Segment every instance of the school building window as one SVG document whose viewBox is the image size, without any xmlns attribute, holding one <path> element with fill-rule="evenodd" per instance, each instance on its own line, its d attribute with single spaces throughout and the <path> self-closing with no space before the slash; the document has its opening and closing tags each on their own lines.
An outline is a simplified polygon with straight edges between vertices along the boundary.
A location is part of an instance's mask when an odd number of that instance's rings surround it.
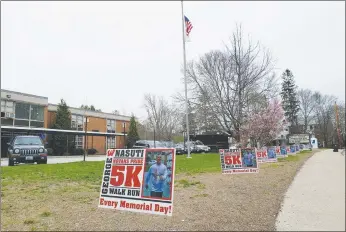
<svg viewBox="0 0 346 232">
<path fill-rule="evenodd" d="M 76 119 L 77 121 L 76 117 L 78 116 L 74 115 L 71 115 L 71 129 L 74 129 L 74 131 L 77 127 L 77 122 Z"/>
<path fill-rule="evenodd" d="M 115 137 L 107 137 L 107 149 L 111 149 L 115 148 Z"/>
<path fill-rule="evenodd" d="M 5 114 L 4 116 L 8 118 L 14 118 L 14 126 L 33 127 L 44 127 L 44 106 L 32 104 L 24 103 L 20 102 L 2 101 L 1 104 L 2 112 L 1 116 L 3 117 L 3 110 Z"/>
<path fill-rule="evenodd" d="M 76 115 L 72 114 L 71 117 L 71 128 L 75 130 L 81 131 L 84 130 L 83 119 L 84 117 L 81 115 Z"/>
<path fill-rule="evenodd" d="M 30 120 L 35 121 L 44 121 L 44 107 L 39 105 L 31 105 L 31 107 Z"/>
<path fill-rule="evenodd" d="M 1 100 L 1 124 L 4 125 L 8 125 L 13 126 L 14 122 L 14 103 L 13 101 Z"/>
<path fill-rule="evenodd" d="M 1 100 L 1 117 L 5 117 L 6 115 L 6 117 L 13 116 L 14 112 L 14 102 L 12 101 Z M 11 114 L 13 115 L 8 115 Z"/>
<path fill-rule="evenodd" d="M 110 133 L 115 133 L 115 120 L 109 119 L 107 119 L 107 132 Z"/>
<path fill-rule="evenodd" d="M 30 114 L 30 104 L 16 102 L 15 107 L 15 118 L 18 119 L 22 119 L 29 120 Z"/>
<path fill-rule="evenodd" d="M 80 135 L 77 135 L 75 139 L 75 147 L 78 148 L 83 148 L 84 146 L 83 147 L 84 141 L 84 136 Z"/>
</svg>

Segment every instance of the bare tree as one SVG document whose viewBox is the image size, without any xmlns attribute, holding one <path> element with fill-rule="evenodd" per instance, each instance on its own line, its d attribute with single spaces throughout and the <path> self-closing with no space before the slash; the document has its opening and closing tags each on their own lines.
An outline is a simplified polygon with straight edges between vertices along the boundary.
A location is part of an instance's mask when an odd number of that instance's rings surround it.
<svg viewBox="0 0 346 232">
<path fill-rule="evenodd" d="M 314 92 L 313 97 L 315 101 L 315 105 L 314 112 L 319 131 L 320 131 L 322 139 L 326 144 L 327 147 L 331 142 L 333 138 L 333 125 L 332 121 L 334 112 L 334 104 L 336 100 L 336 97 L 328 95 L 323 95 L 319 92 Z"/>
<path fill-rule="evenodd" d="M 193 134 L 194 132 L 199 133 L 214 132 L 219 132 L 223 131 L 219 127 L 219 125 L 215 116 L 207 99 L 203 93 L 199 96 L 188 99 L 189 115 L 189 121 L 190 133 Z M 186 130 L 185 96 L 182 95 L 181 92 L 177 92 L 173 97 L 176 104 L 180 106 L 181 122 L 183 126 L 182 130 Z"/>
<path fill-rule="evenodd" d="M 197 129 L 198 132 L 203 134 L 208 133 L 215 133 L 220 132 L 222 131 L 219 126 L 217 122 L 217 119 L 213 113 L 212 109 L 210 108 L 210 104 L 208 104 L 208 101 L 201 96 L 201 99 L 199 99 L 199 105 L 195 106 L 195 122 Z"/>
<path fill-rule="evenodd" d="M 345 128 L 345 118 L 346 114 L 345 107 L 345 103 L 339 103 L 338 107 L 339 111 L 339 124 L 340 122 L 339 128 L 342 134 L 345 136 L 346 131 Z"/>
<path fill-rule="evenodd" d="M 337 104 L 333 106 L 336 107 L 337 107 L 337 112 L 335 108 L 334 110 L 335 110 L 333 114 L 332 115 L 332 122 L 334 126 L 335 136 L 335 141 L 341 142 L 343 145 L 343 142 L 345 134 L 345 104 L 342 102 L 334 102 Z M 337 123 L 336 117 L 336 113 L 338 113 L 338 114 L 339 119 Z M 342 138 L 339 138 L 339 133 L 340 131 L 340 137 Z M 338 140 L 341 139 L 341 141 Z M 338 131 L 339 129 L 339 132 Z"/>
<path fill-rule="evenodd" d="M 273 70 L 273 64 L 270 52 L 262 48 L 259 43 L 254 43 L 249 39 L 246 43 L 244 40 L 241 26 L 237 25 L 236 30 L 230 38 L 230 45 L 225 47 L 224 51 L 217 50 L 209 52 L 203 55 L 198 62 L 190 61 L 187 66 L 187 74 L 190 98 L 188 99 L 198 107 L 206 107 L 223 132 L 230 134 L 234 134 L 239 142 L 239 131 L 246 118 L 248 110 L 252 110 L 252 105 L 257 102 L 258 96 L 262 96 L 268 99 L 277 94 L 277 85 Z M 182 100 L 180 95 L 175 98 Z"/>
<path fill-rule="evenodd" d="M 148 115 L 148 126 L 153 130 L 155 130 L 156 138 L 159 140 L 172 140 L 174 132 L 178 125 L 180 115 L 176 112 L 178 112 L 176 108 L 166 100 L 162 97 L 158 97 L 147 93 L 144 97 L 145 102 L 144 105 Z"/>
<path fill-rule="evenodd" d="M 345 118 L 346 114 L 345 107 L 345 103 L 340 103 L 339 106 L 339 127 L 341 135 L 342 142 L 343 146 L 345 146 L 346 134 Z"/>
<path fill-rule="evenodd" d="M 314 98 L 313 92 L 309 89 L 300 89 L 297 94 L 298 96 L 300 106 L 300 110 L 298 114 L 298 117 L 302 120 L 304 127 L 304 132 L 307 133 L 308 126 L 309 126 L 313 118 L 313 111 L 315 108 L 315 104 L 316 102 Z"/>
</svg>

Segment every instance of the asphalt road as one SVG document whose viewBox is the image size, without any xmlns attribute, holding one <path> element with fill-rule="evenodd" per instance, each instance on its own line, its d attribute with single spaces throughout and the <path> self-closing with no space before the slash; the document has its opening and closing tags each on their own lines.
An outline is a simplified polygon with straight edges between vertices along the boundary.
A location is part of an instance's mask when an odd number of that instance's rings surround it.
<svg viewBox="0 0 346 232">
<path fill-rule="evenodd" d="M 48 159 L 48 164 L 67 163 L 74 162 L 83 161 L 83 156 L 49 156 Z M 88 155 L 90 156 L 86 156 L 86 161 L 104 161 L 105 159 L 105 155 Z M 6 158 L 1 158 L 1 166 L 8 166 L 8 159 Z"/>
<path fill-rule="evenodd" d="M 306 162 L 292 183 L 287 192 L 280 212 L 277 218 L 276 226 L 278 231 L 345 231 L 345 155 L 340 152 L 334 152 L 331 150 L 328 150 L 317 153 Z"/>
</svg>

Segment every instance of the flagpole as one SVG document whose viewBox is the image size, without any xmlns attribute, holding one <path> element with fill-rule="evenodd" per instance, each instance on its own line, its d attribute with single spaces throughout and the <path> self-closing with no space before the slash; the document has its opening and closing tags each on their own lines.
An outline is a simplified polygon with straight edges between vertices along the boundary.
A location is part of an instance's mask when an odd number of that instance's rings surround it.
<svg viewBox="0 0 346 232">
<path fill-rule="evenodd" d="M 187 158 L 192 158 L 190 154 L 190 145 L 189 140 L 190 142 L 189 129 L 188 110 L 188 102 L 187 89 L 187 85 L 186 66 L 186 59 L 185 40 L 185 29 L 184 31 L 185 26 L 185 22 L 183 6 L 183 1 L 181 1 L 182 20 L 182 27 L 183 45 L 183 60 L 184 64 L 183 68 L 185 85 L 185 97 L 186 123 L 187 141 Z"/>
</svg>

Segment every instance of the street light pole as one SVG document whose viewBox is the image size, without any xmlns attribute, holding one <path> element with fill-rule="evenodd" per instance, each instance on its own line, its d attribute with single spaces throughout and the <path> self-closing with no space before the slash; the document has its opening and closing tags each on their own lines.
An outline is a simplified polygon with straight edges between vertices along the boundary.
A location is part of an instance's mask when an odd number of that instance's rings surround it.
<svg viewBox="0 0 346 232">
<path fill-rule="evenodd" d="M 87 117 L 88 119 L 87 114 L 87 108 L 88 110 L 87 106 L 88 108 L 87 104 L 86 105 L 84 109 L 84 116 L 85 124 L 84 143 L 84 151 L 83 160 L 84 162 L 86 158 L 87 148 Z M 86 104 L 87 102 L 87 98 L 86 100 Z M 78 128 L 77 129 L 78 131 Z"/>
<path fill-rule="evenodd" d="M 126 131 L 125 132 L 126 125 L 124 121 L 123 123 L 123 128 L 124 142 L 124 148 L 127 148 L 126 143 L 126 133 L 125 135 Z"/>
<path fill-rule="evenodd" d="M 87 124 L 88 118 L 89 117 L 85 116 L 85 134 L 84 138 L 85 136 L 84 141 L 84 153 L 83 160 L 84 162 L 86 158 L 87 148 Z"/>
</svg>

